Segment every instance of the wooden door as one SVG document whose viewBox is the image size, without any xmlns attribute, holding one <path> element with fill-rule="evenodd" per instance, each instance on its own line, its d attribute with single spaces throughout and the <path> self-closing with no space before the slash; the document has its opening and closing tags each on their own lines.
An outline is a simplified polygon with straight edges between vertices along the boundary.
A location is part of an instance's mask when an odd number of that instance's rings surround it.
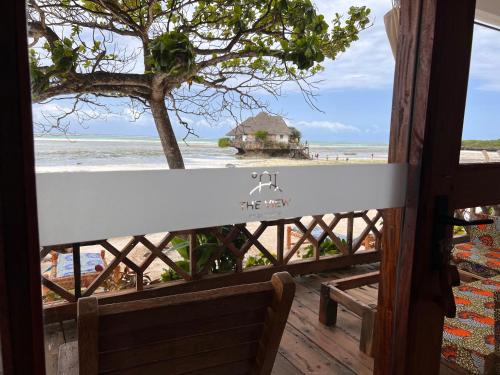
<svg viewBox="0 0 500 375">
<path fill-rule="evenodd" d="M 476 0 L 403 0 L 401 12 L 401 32 L 399 40 L 391 136 L 392 162 L 409 162 L 406 206 L 404 210 L 388 212 L 384 218 L 384 228 L 388 227 L 386 250 L 382 264 L 379 303 L 379 334 L 377 338 L 378 349 L 375 368 L 375 374 L 438 374 L 444 315 L 450 303 L 449 269 L 436 242 L 436 234 L 444 216 L 453 214 L 454 209 L 500 203 L 500 163 L 459 165 L 462 131 L 466 99 Z M 452 227 L 448 225 L 443 230 L 444 237 L 451 239 Z"/>
</svg>

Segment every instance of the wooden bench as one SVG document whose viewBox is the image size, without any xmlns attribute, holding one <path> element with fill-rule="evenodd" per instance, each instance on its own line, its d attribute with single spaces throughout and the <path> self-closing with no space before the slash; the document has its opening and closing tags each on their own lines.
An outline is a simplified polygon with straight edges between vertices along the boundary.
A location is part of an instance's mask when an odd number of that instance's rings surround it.
<svg viewBox="0 0 500 375">
<path fill-rule="evenodd" d="M 66 375 L 76 374 L 87 375 L 105 373 L 134 374 L 241 374 L 267 374 L 271 373 L 295 292 L 295 284 L 292 277 L 284 271 L 273 275 L 271 281 L 178 295 L 105 305 L 99 305 L 95 297 L 82 298 L 78 302 L 78 341 L 60 346 L 58 373 Z"/>
<path fill-rule="evenodd" d="M 320 322 L 328 326 L 336 325 L 337 316 L 337 309 L 339 303 L 357 315 L 362 319 L 362 324 L 359 349 L 372 357 L 374 351 L 373 340 L 377 308 L 376 304 L 367 304 L 348 294 L 344 291 L 367 285 L 378 283 L 379 279 L 379 271 L 374 272 L 368 273 L 322 283 L 321 288 L 320 299 L 319 318 Z"/>
<path fill-rule="evenodd" d="M 380 275 L 379 271 L 368 273 L 326 282 L 321 285 L 319 316 L 319 321 L 328 326 L 333 326 L 336 324 L 338 303 L 342 305 L 357 315 L 362 319 L 362 323 L 359 349 L 372 357 L 374 351 L 373 342 L 377 308 L 376 304 L 367 304 L 348 294 L 346 290 L 352 289 L 367 285 L 378 283 Z M 464 282 L 474 282 L 484 278 L 459 269 L 460 280 Z"/>
<path fill-rule="evenodd" d="M 373 357 L 374 349 L 374 340 L 377 309 L 376 304 L 366 304 L 345 291 L 367 285 L 378 283 L 380 275 L 378 271 L 322 283 L 321 288 L 319 316 L 320 322 L 329 326 L 336 325 L 338 304 L 343 305 L 362 319 L 362 323 L 359 349 L 365 353 Z M 463 363 L 468 362 L 462 360 L 455 363 L 458 357 L 463 357 L 466 350 L 470 350 L 471 344 L 464 339 L 460 345 L 461 355 L 457 356 L 456 349 L 450 349 L 454 343 L 446 339 L 446 334 L 450 335 L 446 330 L 446 324 L 453 324 L 457 320 L 445 318 L 445 338 L 443 342 L 441 365 L 441 374 L 471 374 Z M 482 282 L 496 283 L 500 277 L 487 279 L 459 269 L 460 280 L 465 283 L 461 285 L 466 288 Z M 480 373 L 489 375 L 499 373 L 495 367 L 495 352 L 487 354 L 483 349 L 484 370 Z M 500 292 L 495 291 L 495 306 L 496 320 L 500 315 Z M 495 334 L 498 338 L 500 324 L 495 320 Z M 461 306 L 457 306 L 458 316 L 462 310 Z M 454 294 L 457 294 L 459 289 L 454 288 Z"/>
</svg>

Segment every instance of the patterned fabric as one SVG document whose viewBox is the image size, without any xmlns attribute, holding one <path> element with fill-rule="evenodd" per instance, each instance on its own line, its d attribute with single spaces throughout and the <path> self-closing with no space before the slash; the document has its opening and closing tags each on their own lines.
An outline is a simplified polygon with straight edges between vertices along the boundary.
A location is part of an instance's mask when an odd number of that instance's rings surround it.
<svg viewBox="0 0 500 375">
<path fill-rule="evenodd" d="M 312 236 L 317 239 L 322 235 L 324 231 L 321 227 L 317 225 L 311 232 Z M 304 234 L 303 233 L 297 226 L 293 225 L 292 227 L 292 231 L 302 236 Z M 346 240 L 348 238 L 344 235 L 340 234 L 334 232 L 334 233 L 338 238 L 342 240 L 342 239 Z"/>
<path fill-rule="evenodd" d="M 490 247 L 484 246 L 484 245 L 471 242 L 456 245 L 452 251 L 452 259 L 459 269 L 484 277 L 492 277 L 500 275 L 500 248 Z"/>
<path fill-rule="evenodd" d="M 494 295 L 496 291 L 500 291 L 500 276 L 466 284 L 454 288 L 454 293 L 457 310 L 456 319 L 445 318 L 442 348 L 442 358 L 447 361 L 452 362 L 473 374 L 485 374 L 492 373 L 494 363 L 495 341 L 495 304 Z"/>
<path fill-rule="evenodd" d="M 80 254 L 81 270 L 81 274 L 96 272 L 96 268 L 104 269 L 105 265 L 100 253 L 91 253 L 83 252 Z M 73 254 L 69 253 L 70 254 L 59 254 L 57 261 L 57 278 L 73 276 Z"/>
<path fill-rule="evenodd" d="M 479 214 L 478 219 L 490 219 L 494 220 L 494 224 L 484 224 L 471 226 L 470 233 L 471 241 L 475 243 L 481 244 L 489 247 L 500 248 L 500 217 L 496 216 L 480 215 Z"/>
<path fill-rule="evenodd" d="M 496 365 L 496 374 L 500 374 L 500 357 L 499 359 L 500 351 L 500 291 L 498 290 L 496 291 L 495 292 L 495 326 L 494 330 L 495 340 L 495 345 Z"/>
</svg>

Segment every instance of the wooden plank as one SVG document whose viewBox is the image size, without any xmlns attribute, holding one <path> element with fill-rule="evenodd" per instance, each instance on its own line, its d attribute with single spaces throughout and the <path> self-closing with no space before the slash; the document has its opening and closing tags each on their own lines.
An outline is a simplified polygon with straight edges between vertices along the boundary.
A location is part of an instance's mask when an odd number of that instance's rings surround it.
<svg viewBox="0 0 500 375">
<path fill-rule="evenodd" d="M 94 375 L 98 373 L 98 334 L 99 330 L 98 307 L 97 299 L 95 297 L 79 298 L 78 305 L 78 349 L 79 375 Z"/>
<path fill-rule="evenodd" d="M 255 363 L 251 360 L 244 360 L 242 361 L 238 361 L 225 364 L 208 368 L 204 368 L 200 370 L 186 373 L 183 375 L 218 375 L 222 374 L 241 375 L 248 375 L 252 370 Z"/>
<path fill-rule="evenodd" d="M 282 340 L 280 353 L 287 358 L 291 364 L 305 374 L 320 374 L 328 375 L 332 374 L 345 375 L 352 375 L 354 372 L 318 347 L 314 345 L 310 340 L 292 326 L 287 325 Z"/>
<path fill-rule="evenodd" d="M 378 293 L 370 293 L 362 287 L 359 288 L 356 288 L 346 291 L 347 294 L 367 305 L 371 307 L 377 307 Z"/>
<path fill-rule="evenodd" d="M 479 163 L 477 164 L 463 164 L 458 167 L 454 177 L 454 182 L 453 201 L 454 207 L 458 208 L 475 207 L 478 202 L 478 198 L 475 194 L 471 194 L 472 191 L 481 191 L 480 201 L 482 205 L 492 205 L 500 203 L 500 189 L 498 189 L 500 172 L 500 163 Z"/>
<path fill-rule="evenodd" d="M 76 299 L 80 298 L 82 294 L 81 285 L 81 267 L 80 248 L 80 244 L 74 244 L 72 248 L 73 260 L 73 264 L 74 286 L 74 293 L 75 299 Z"/>
<path fill-rule="evenodd" d="M 360 318 L 351 311 L 348 310 L 340 304 L 337 310 L 337 323 L 335 327 L 335 331 L 341 331 L 358 343 L 360 338 L 360 333 L 359 329 L 361 325 Z M 298 283 L 296 286 L 298 292 L 295 299 L 298 304 L 307 308 L 315 314 L 314 319 L 315 323 L 318 318 L 317 313 L 320 301 L 320 297 L 318 293 Z"/>
<path fill-rule="evenodd" d="M 134 347 L 151 343 L 155 341 L 161 341 L 171 337 L 172 339 L 218 331 L 247 325 L 260 324 L 264 321 L 268 309 L 259 309 L 257 310 L 252 310 L 230 314 L 225 314 L 197 320 L 197 325 L 190 325 L 168 324 L 168 322 L 152 330 L 133 330 L 130 332 L 123 331 L 109 335 L 100 336 L 100 350 L 104 351 L 109 350 L 116 350 Z"/>
<path fill-rule="evenodd" d="M 57 375 L 78 375 L 80 374 L 78 366 L 79 366 L 78 357 L 78 341 L 74 341 L 69 343 L 64 344 L 59 347 L 58 355 L 57 368 Z M 50 374 L 54 374 L 56 373 L 47 371 Z"/>
<path fill-rule="evenodd" d="M 197 255 L 196 251 L 197 245 L 197 240 L 196 233 L 192 232 L 194 233 L 192 233 L 188 235 L 189 241 L 189 269 L 191 278 L 194 279 L 197 277 L 197 271 L 198 273 L 197 266 Z"/>
<path fill-rule="evenodd" d="M 347 240 L 347 248 L 349 252 L 349 253 L 353 253 L 353 233 L 354 217 L 353 213 L 348 213 L 347 218 L 347 236 L 346 234 Z"/>
<path fill-rule="evenodd" d="M 266 375 L 271 373 L 284 329 L 286 324 L 290 309 L 295 293 L 295 284 L 293 279 L 287 272 L 282 272 L 274 274 L 271 281 L 274 288 L 274 297 L 272 303 L 272 309 L 269 308 L 265 323 L 265 326 L 256 360 L 259 375 Z"/>
<path fill-rule="evenodd" d="M 58 323 L 54 323 L 44 327 L 44 347 L 46 367 L 46 374 L 57 374 L 58 365 L 59 347 L 65 343 L 65 338 L 61 329 L 61 325 Z"/>
<path fill-rule="evenodd" d="M 433 251 L 433 233 L 438 224 L 435 220 L 435 204 L 438 196 L 448 196 L 452 191 L 453 176 L 458 165 L 469 68 L 475 6 L 475 1 L 433 0 L 422 0 L 409 3 L 421 10 L 421 17 L 417 18 L 416 31 L 411 33 L 413 37 L 418 35 L 418 62 L 413 85 L 405 86 L 410 95 L 404 95 L 410 103 L 411 119 L 405 126 L 411 128 L 409 155 L 409 171 L 407 183 L 407 199 L 400 251 L 392 270 L 380 269 L 383 276 L 379 289 L 384 296 L 387 288 L 393 288 L 392 300 L 379 305 L 380 309 L 379 330 L 384 339 L 378 347 L 378 357 L 383 360 L 384 366 L 376 367 L 376 374 L 431 374 L 439 372 L 439 365 L 444 311 L 440 296 L 445 295 L 450 290 L 436 280 L 446 280 L 445 268 L 437 268 Z M 404 31 L 402 38 L 407 38 Z"/>
<path fill-rule="evenodd" d="M 283 223 L 279 223 L 277 226 L 277 264 L 281 265 L 283 263 L 285 244 L 285 226 Z"/>
<path fill-rule="evenodd" d="M 362 321 L 361 333 L 360 342 L 360 350 L 368 355 L 372 356 L 374 351 L 374 339 L 376 316 L 377 312 L 373 309 L 364 309 L 361 317 Z"/>
<path fill-rule="evenodd" d="M 330 298 L 330 289 L 326 284 L 321 284 L 320 299 L 318 318 L 321 323 L 327 326 L 331 326 L 336 324 L 337 317 L 338 303 L 334 300 Z"/>
<path fill-rule="evenodd" d="M 248 344 L 243 344 L 229 348 L 225 348 L 222 350 L 216 350 L 199 353 L 194 356 L 182 357 L 166 361 L 149 363 L 149 364 L 138 367 L 131 368 L 114 372 L 105 372 L 109 374 L 138 375 L 159 373 L 172 375 L 181 374 L 198 371 L 202 373 L 208 368 L 225 365 L 229 359 L 232 363 L 245 360 L 254 357 L 258 348 L 258 342 Z"/>
<path fill-rule="evenodd" d="M 263 328 L 262 324 L 256 324 L 199 335 L 190 336 L 182 339 L 172 339 L 147 345 L 135 346 L 129 349 L 110 351 L 100 353 L 99 360 L 99 369 L 103 372 L 120 370 L 141 365 L 152 362 L 169 360 L 180 357 L 191 356 L 204 351 L 228 348 L 241 343 L 255 342 L 259 340 Z"/>
<path fill-rule="evenodd" d="M 193 303 L 193 304 L 208 303 L 206 309 L 210 307 L 210 303 L 215 304 L 217 299 L 224 299 L 223 302 L 229 305 L 232 298 L 237 302 L 241 302 L 240 299 L 245 295 L 249 301 L 255 298 L 256 307 L 263 306 L 272 296 L 273 288 L 270 282 L 263 282 L 246 285 L 238 286 L 233 286 L 206 291 L 201 291 L 176 295 L 162 296 L 155 298 L 129 301 L 125 301 L 117 305 L 101 305 L 100 312 L 101 317 L 108 315 L 115 315 L 119 313 L 135 312 L 142 310 L 149 310 L 169 306 L 173 309 L 181 307 L 186 304 Z"/>
<path fill-rule="evenodd" d="M 339 289 L 344 290 L 355 288 L 366 285 L 377 283 L 379 282 L 380 275 L 380 271 L 376 271 L 365 274 L 350 276 L 350 277 L 332 281 L 329 285 L 331 285 Z"/>
<path fill-rule="evenodd" d="M 398 40 L 392 104 L 388 159 L 388 163 L 407 163 L 408 159 L 412 117 L 415 98 L 415 74 L 418 64 L 418 50 L 422 0 L 401 0 L 400 5 L 400 24 L 398 32 Z M 377 346 L 382 350 L 376 354 L 374 375 L 391 374 L 392 356 L 391 349 L 394 323 L 393 319 L 395 306 L 394 302 L 396 291 L 396 277 L 400 251 L 403 209 L 402 208 L 382 210 L 384 226 L 384 234 L 382 238 L 383 249 L 380 270 L 384 276 L 380 282 L 378 304 L 381 313 L 378 324 L 381 328 L 376 338 Z"/>
<path fill-rule="evenodd" d="M 352 328 L 356 330 L 358 337 L 354 338 L 346 332 L 345 327 L 340 323 L 334 328 L 328 328 L 318 322 L 317 315 L 317 303 L 314 311 L 296 299 L 293 304 L 288 321 L 288 324 L 292 326 L 304 335 L 315 345 L 357 374 L 361 374 L 368 375 L 372 373 L 373 367 L 373 359 L 364 354 L 359 351 L 359 336 L 361 321 L 356 317 L 356 326 Z M 339 315 L 344 315 L 347 313 L 339 310 Z"/>
<path fill-rule="evenodd" d="M 336 301 L 344 306 L 357 315 L 362 317 L 365 310 L 371 308 L 360 300 L 348 294 L 347 293 L 336 288 L 330 288 L 330 298 Z"/>
<path fill-rule="evenodd" d="M 287 358 L 283 356 L 284 355 L 280 352 L 279 352 L 276 357 L 276 358 L 273 369 L 271 374 L 274 375 L 302 375 L 303 373 L 296 368 L 291 362 L 289 362 Z"/>
<path fill-rule="evenodd" d="M 205 301 L 181 304 L 182 305 L 169 305 L 159 308 L 142 309 L 128 312 L 120 311 L 114 314 L 108 312 L 110 307 L 116 306 L 114 304 L 101 307 L 107 309 L 106 315 L 100 315 L 100 321 L 102 325 L 101 334 L 111 336 L 125 332 L 134 332 L 144 330 L 160 329 L 163 325 L 182 324 L 192 321 L 200 320 L 215 317 L 263 309 L 270 305 L 273 297 L 269 292 L 252 295 L 242 295 L 209 301 Z M 130 324 L 131 320 L 134 324 L 131 328 Z"/>
</svg>

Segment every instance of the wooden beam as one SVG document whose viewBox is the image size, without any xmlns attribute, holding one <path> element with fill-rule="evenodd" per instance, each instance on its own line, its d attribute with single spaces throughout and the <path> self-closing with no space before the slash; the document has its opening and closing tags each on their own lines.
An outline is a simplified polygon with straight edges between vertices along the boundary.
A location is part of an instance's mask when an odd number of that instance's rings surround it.
<svg viewBox="0 0 500 375">
<path fill-rule="evenodd" d="M 378 271 L 373 272 L 352 276 L 340 279 L 334 280 L 329 284 L 341 290 L 344 290 L 356 288 L 367 285 L 378 283 L 380 278 L 380 272 Z"/>
<path fill-rule="evenodd" d="M 4 52 L 2 75 L 2 89 L 0 93 L 0 280 L 0 332 L 3 362 L 5 375 L 16 374 L 44 374 L 45 370 L 43 346 L 42 312 L 40 278 L 40 269 L 35 182 L 33 141 L 33 128 L 31 110 L 30 86 L 25 1 L 9 1 L 2 4 L 3 20 L 0 25 L 0 47 Z"/>
<path fill-rule="evenodd" d="M 475 7 L 475 0 L 423 0 L 411 2 L 419 6 L 422 13 L 417 23 L 418 47 L 418 64 L 413 85 L 409 85 L 413 94 L 411 101 L 410 137 L 408 186 L 400 253 L 396 259 L 397 273 L 390 275 L 384 274 L 383 280 L 387 277 L 393 277 L 393 306 L 389 309 L 382 305 L 379 322 L 385 325 L 378 330 L 384 339 L 377 353 L 383 359 L 376 364 L 375 374 L 438 374 L 444 314 L 443 297 L 448 291 L 440 281 L 446 278 L 444 267 L 436 267 L 433 240 L 435 228 L 440 224 L 436 221 L 435 206 L 438 197 L 451 195 L 453 176 L 458 168 L 463 120 L 465 107 Z M 390 331 L 390 337 L 384 331 L 387 326 Z M 450 206 L 448 214 L 453 214 Z"/>
<path fill-rule="evenodd" d="M 415 94 L 415 78 L 418 61 L 418 44 L 421 15 L 421 4 L 423 0 L 401 0 L 399 33 L 394 82 L 388 159 L 389 163 L 407 163 L 408 159 L 412 117 Z M 390 209 L 382 211 L 384 226 L 382 240 L 382 249 L 380 272 L 384 276 L 379 283 L 378 307 L 381 312 L 378 316 L 378 330 L 375 338 L 376 348 L 380 349 L 375 355 L 374 374 L 389 374 L 392 363 L 391 351 L 394 321 L 394 303 L 396 292 L 396 279 L 400 250 L 403 213 L 404 209 Z"/>
<path fill-rule="evenodd" d="M 495 163 L 487 164 L 484 163 L 480 164 L 463 164 L 459 166 L 454 177 L 453 190 L 453 205 L 457 208 L 462 208 L 473 207 L 477 204 L 478 198 L 475 194 L 471 194 L 472 191 L 480 191 L 482 205 L 495 205 L 500 203 L 500 190 L 498 181 L 500 174 L 500 163 Z"/>
</svg>

